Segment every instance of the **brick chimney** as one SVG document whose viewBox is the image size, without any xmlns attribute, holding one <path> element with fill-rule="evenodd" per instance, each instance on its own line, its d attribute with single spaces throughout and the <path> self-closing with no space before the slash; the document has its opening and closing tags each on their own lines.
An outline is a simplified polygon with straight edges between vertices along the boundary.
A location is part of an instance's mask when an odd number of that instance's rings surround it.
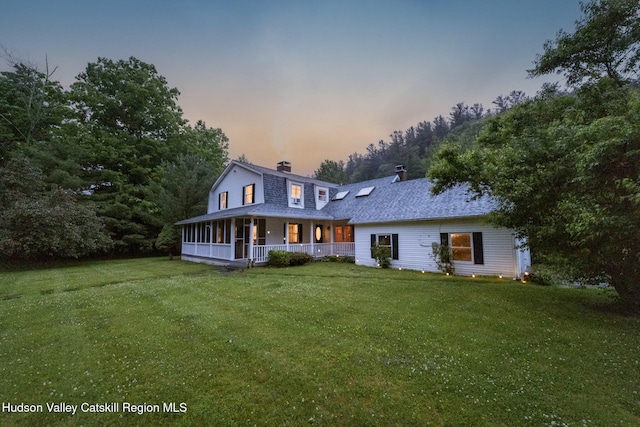
<svg viewBox="0 0 640 427">
<path fill-rule="evenodd" d="M 395 169 L 395 171 L 399 181 L 406 181 L 407 179 L 407 172 L 404 167 L 404 165 L 397 165 Z"/>
<path fill-rule="evenodd" d="M 291 172 L 291 163 L 287 161 L 282 161 L 277 164 L 277 171 L 282 172 Z"/>
</svg>

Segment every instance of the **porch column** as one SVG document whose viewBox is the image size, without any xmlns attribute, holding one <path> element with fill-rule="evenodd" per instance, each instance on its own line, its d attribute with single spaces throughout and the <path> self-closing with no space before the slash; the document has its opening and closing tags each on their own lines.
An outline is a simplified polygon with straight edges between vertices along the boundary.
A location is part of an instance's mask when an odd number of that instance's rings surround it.
<svg viewBox="0 0 640 427">
<path fill-rule="evenodd" d="M 236 217 L 232 218 L 231 217 L 230 242 L 231 249 L 230 254 L 230 260 L 234 260 L 235 258 L 235 225 Z"/>
<path fill-rule="evenodd" d="M 249 245 L 247 257 L 250 261 L 253 259 L 254 245 L 254 238 L 253 240 L 254 232 L 254 226 L 255 228 L 254 221 L 254 217 L 250 217 L 249 234 Z"/>
<path fill-rule="evenodd" d="M 213 221 L 210 221 L 209 224 L 209 257 L 213 257 L 213 230 Z"/>
<path fill-rule="evenodd" d="M 331 255 L 335 254 L 334 239 L 334 222 L 332 221 L 330 221 L 329 237 L 330 243 L 330 253 Z"/>
<path fill-rule="evenodd" d="M 314 238 L 315 233 L 315 229 L 313 220 L 311 220 L 310 223 L 310 231 L 309 229 L 310 236 L 310 240 L 311 254 L 309 255 L 315 256 L 314 244 L 315 236 Z"/>
<path fill-rule="evenodd" d="M 285 224 L 285 245 L 286 251 L 289 251 L 289 221 L 287 220 Z"/>
</svg>

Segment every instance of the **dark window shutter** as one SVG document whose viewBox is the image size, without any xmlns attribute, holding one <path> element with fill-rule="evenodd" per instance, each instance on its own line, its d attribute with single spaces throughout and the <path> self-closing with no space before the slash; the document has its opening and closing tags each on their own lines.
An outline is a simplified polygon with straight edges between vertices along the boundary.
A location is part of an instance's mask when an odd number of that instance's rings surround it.
<svg viewBox="0 0 640 427">
<path fill-rule="evenodd" d="M 250 203 L 252 204 L 255 203 L 255 184 L 251 184 L 252 190 Z"/>
<path fill-rule="evenodd" d="M 374 258 L 373 250 L 376 244 L 376 235 L 374 234 L 369 235 L 371 236 L 371 258 Z"/>
<path fill-rule="evenodd" d="M 448 234 L 449 233 L 440 233 L 440 244 L 448 246 L 449 244 L 448 239 L 449 241 Z"/>
<path fill-rule="evenodd" d="M 302 224 L 298 224 L 298 243 L 302 243 L 303 241 L 303 226 Z"/>
<path fill-rule="evenodd" d="M 246 187 L 247 186 L 243 187 L 242 192 L 242 205 L 245 205 L 246 191 Z"/>
<path fill-rule="evenodd" d="M 218 196 L 218 210 L 221 210 L 221 193 L 219 193 Z"/>
<path fill-rule="evenodd" d="M 483 245 L 482 232 L 473 232 L 473 248 L 474 264 L 484 264 L 483 253 Z"/>
<path fill-rule="evenodd" d="M 398 234 L 392 234 L 392 240 L 391 238 L 392 248 L 392 259 L 397 260 L 399 259 L 398 246 Z"/>
</svg>

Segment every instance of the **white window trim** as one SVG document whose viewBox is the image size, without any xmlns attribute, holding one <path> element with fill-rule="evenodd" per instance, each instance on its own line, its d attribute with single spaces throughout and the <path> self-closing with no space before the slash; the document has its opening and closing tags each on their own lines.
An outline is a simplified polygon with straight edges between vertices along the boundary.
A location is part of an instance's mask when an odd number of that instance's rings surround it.
<svg viewBox="0 0 640 427">
<path fill-rule="evenodd" d="M 316 185 L 315 189 L 316 209 L 321 209 L 328 204 L 329 200 L 329 189 L 326 187 L 317 187 Z M 324 199 L 325 200 L 321 199 L 320 193 L 324 191 Z"/>
<path fill-rule="evenodd" d="M 304 209 L 304 185 L 301 183 L 292 181 L 288 181 L 288 189 L 287 193 L 288 197 L 288 206 L 290 207 Z M 297 204 L 292 196 L 293 192 L 293 185 L 300 187 L 300 195 L 299 200 L 297 197 Z"/>
</svg>

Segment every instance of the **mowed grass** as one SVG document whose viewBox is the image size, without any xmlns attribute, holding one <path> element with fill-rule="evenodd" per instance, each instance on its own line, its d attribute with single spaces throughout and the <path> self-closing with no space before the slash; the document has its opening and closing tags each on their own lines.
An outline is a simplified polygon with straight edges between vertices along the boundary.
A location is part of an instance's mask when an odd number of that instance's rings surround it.
<svg viewBox="0 0 640 427">
<path fill-rule="evenodd" d="M 163 259 L 134 260 L 80 263 L 65 268 L 0 272 L 0 403 L 44 405 L 44 413 L 0 413 L 0 425 L 84 425 L 317 425 L 554 426 L 640 426 L 640 319 L 611 310 L 612 294 L 604 290 L 544 287 L 507 280 L 463 278 L 326 263 L 283 269 L 264 268 L 224 274 L 214 267 Z M 48 413 L 46 402 L 64 402 L 75 405 L 119 402 L 119 413 Z M 186 412 L 131 413 L 123 411 L 123 403 L 142 404 L 185 403 Z"/>
</svg>

